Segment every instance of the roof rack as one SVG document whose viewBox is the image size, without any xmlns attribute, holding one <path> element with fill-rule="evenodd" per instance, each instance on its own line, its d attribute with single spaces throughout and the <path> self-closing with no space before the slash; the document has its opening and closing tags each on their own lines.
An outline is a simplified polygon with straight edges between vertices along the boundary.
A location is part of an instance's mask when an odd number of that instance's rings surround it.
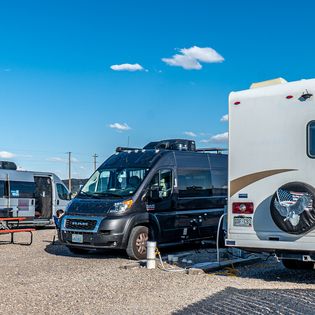
<svg viewBox="0 0 315 315">
<path fill-rule="evenodd" d="M 196 152 L 216 152 L 218 154 L 222 154 L 223 151 L 228 151 L 228 149 L 226 148 L 199 148 L 201 149 L 196 149 Z"/>
<path fill-rule="evenodd" d="M 116 150 L 116 152 L 120 152 L 131 151 L 139 151 L 144 150 L 140 148 L 136 148 L 122 147 L 117 147 Z"/>
</svg>

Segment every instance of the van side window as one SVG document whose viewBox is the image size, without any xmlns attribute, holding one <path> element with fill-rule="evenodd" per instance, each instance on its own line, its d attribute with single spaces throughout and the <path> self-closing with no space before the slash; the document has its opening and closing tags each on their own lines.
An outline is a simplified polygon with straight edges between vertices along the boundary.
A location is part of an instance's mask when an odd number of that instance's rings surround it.
<svg viewBox="0 0 315 315">
<path fill-rule="evenodd" d="M 0 198 L 1 198 L 5 196 L 5 181 L 0 181 Z"/>
<path fill-rule="evenodd" d="M 173 185 L 172 174 L 172 170 L 160 170 L 159 172 L 155 174 L 151 181 L 150 185 L 150 189 L 153 190 L 155 189 L 159 191 L 159 196 L 161 199 L 165 199 L 171 196 Z"/>
<path fill-rule="evenodd" d="M 10 197 L 13 198 L 34 198 L 35 194 L 35 184 L 36 183 L 32 182 L 11 181 L 10 182 Z"/>
<path fill-rule="evenodd" d="M 212 195 L 212 187 L 210 170 L 200 170 L 178 169 L 178 181 L 179 197 L 206 197 Z"/>
<path fill-rule="evenodd" d="M 69 199 L 69 195 L 68 191 L 64 186 L 64 185 L 57 183 L 57 191 L 59 199 L 63 200 L 67 200 Z"/>
<path fill-rule="evenodd" d="M 309 157 L 314 158 L 315 158 L 315 121 L 311 121 L 307 126 L 307 139 L 308 137 L 307 146 L 307 153 Z"/>
</svg>

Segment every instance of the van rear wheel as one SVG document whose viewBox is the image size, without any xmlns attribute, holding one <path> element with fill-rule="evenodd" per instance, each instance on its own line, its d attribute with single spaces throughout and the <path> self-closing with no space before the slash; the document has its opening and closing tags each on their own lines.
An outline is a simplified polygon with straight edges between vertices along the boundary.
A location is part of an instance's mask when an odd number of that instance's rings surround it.
<svg viewBox="0 0 315 315">
<path fill-rule="evenodd" d="M 312 262 L 308 262 L 296 260 L 290 259 L 283 259 L 282 262 L 284 266 L 288 269 L 305 269 L 309 270 L 314 269 L 314 263 Z"/>
<path fill-rule="evenodd" d="M 128 256 L 133 259 L 140 260 L 146 259 L 146 247 L 148 239 L 148 228 L 144 226 L 137 226 L 132 229 L 129 239 L 128 244 L 126 251 Z"/>
</svg>

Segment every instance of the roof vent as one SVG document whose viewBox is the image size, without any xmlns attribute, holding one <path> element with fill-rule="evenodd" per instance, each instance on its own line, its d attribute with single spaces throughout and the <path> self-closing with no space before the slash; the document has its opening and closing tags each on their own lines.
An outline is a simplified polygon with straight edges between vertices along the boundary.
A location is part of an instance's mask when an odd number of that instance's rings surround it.
<svg viewBox="0 0 315 315">
<path fill-rule="evenodd" d="M 164 140 L 153 142 L 151 142 L 144 147 L 144 149 L 161 149 L 170 150 L 189 151 L 195 151 L 196 149 L 195 141 L 191 140 L 179 139 L 167 139 L 169 140 Z"/>
<path fill-rule="evenodd" d="M 13 170 L 17 170 L 17 166 L 14 162 L 6 161 L 0 161 L 0 169 Z"/>
<path fill-rule="evenodd" d="M 260 82 L 254 83 L 251 84 L 250 89 L 252 89 L 256 88 L 269 86 L 274 85 L 287 83 L 287 81 L 285 79 L 281 78 L 275 78 L 277 79 L 273 79 Z"/>
</svg>

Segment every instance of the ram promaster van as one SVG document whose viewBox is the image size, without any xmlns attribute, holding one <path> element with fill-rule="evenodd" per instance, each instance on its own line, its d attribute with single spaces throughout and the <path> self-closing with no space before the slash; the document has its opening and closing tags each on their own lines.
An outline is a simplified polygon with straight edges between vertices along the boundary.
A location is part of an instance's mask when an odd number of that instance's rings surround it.
<svg viewBox="0 0 315 315">
<path fill-rule="evenodd" d="M 226 204 L 227 192 L 227 155 L 202 152 L 198 152 L 195 148 L 195 142 L 187 140 L 167 140 L 148 144 L 144 149 L 117 148 L 116 153 L 103 163 L 91 177 L 76 197 L 71 201 L 61 222 L 60 240 L 74 253 L 84 253 L 91 249 L 115 248 L 120 249 L 125 249 L 130 257 L 137 259 L 143 259 L 146 255 L 146 242 L 149 237 L 156 240 L 159 244 L 176 244 L 212 238 L 216 235 L 218 222 Z"/>
<path fill-rule="evenodd" d="M 275 253 L 287 268 L 313 268 L 315 260 L 315 110 L 315 79 L 287 82 L 283 78 L 255 84 L 248 90 L 231 93 L 229 99 L 229 191 L 228 214 L 228 237 L 225 244 L 252 251 Z"/>
<path fill-rule="evenodd" d="M 53 173 L 25 171 L 19 171 L 13 162 L 0 161 L 0 204 L 1 214 L 14 217 L 24 217 L 27 219 L 22 223 L 40 226 L 50 225 L 53 221 L 53 217 L 58 209 L 64 211 L 69 201 L 69 194 L 67 189 L 61 180 Z"/>
</svg>

